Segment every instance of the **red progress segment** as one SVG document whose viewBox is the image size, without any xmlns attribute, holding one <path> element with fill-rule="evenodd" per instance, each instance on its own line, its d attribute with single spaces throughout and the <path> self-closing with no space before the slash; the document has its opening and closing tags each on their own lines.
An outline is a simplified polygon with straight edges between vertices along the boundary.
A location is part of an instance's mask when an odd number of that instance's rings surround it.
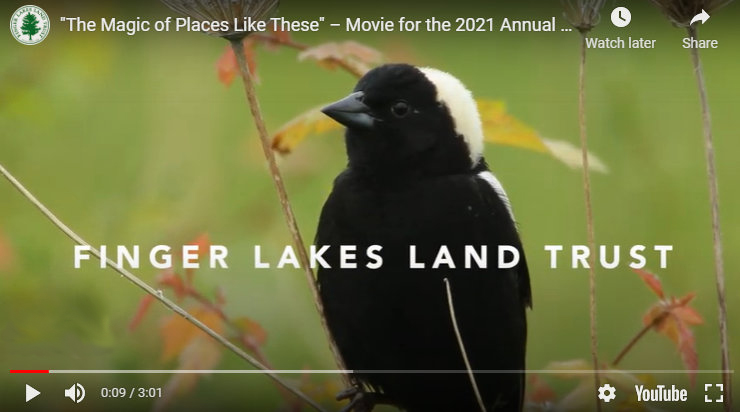
<svg viewBox="0 0 740 412">
<path fill-rule="evenodd" d="M 49 373 L 49 370 L 10 370 L 10 373 L 22 373 L 26 374 L 35 373 Z"/>
</svg>

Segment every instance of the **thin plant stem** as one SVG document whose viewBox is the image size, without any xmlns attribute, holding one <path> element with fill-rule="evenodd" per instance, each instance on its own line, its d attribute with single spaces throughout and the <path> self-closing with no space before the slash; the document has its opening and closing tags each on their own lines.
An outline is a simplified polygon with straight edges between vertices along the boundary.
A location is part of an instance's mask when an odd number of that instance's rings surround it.
<svg viewBox="0 0 740 412">
<path fill-rule="evenodd" d="M 245 361 L 263 372 L 275 382 L 289 391 L 318 411 L 324 412 L 323 408 L 308 396 L 289 384 L 256 359 L 196 318 L 164 295 L 161 290 L 156 290 L 136 276 L 107 257 L 103 257 L 98 249 L 93 247 L 58 218 L 13 176 L 4 166 L 0 163 L 0 173 L 55 226 L 78 245 L 90 247 L 90 252 L 98 259 L 104 262 L 121 276 L 159 301 L 166 307 L 179 315 Z"/>
<path fill-rule="evenodd" d="M 470 363 L 467 354 L 463 340 L 457 323 L 454 306 L 450 283 L 448 278 L 444 278 L 446 290 L 448 306 L 453 327 L 456 337 L 472 387 L 474 391 L 481 412 L 488 412 L 483 401 Z"/>
<path fill-rule="evenodd" d="M 277 191 L 284 217 L 291 234 L 299 262 L 304 270 L 305 276 L 308 284 L 326 336 L 336 363 L 340 370 L 346 370 L 345 365 L 327 325 L 323 304 L 320 298 L 316 281 L 307 253 L 281 174 L 279 170 L 260 108 L 255 89 L 253 77 L 249 70 L 242 41 L 243 40 L 231 40 L 231 46 L 236 56 L 250 109 L 251 114 L 255 122 L 264 155 L 267 161 L 270 175 Z M 343 381 L 349 385 L 351 381 L 346 374 L 342 374 Z"/>
<path fill-rule="evenodd" d="M 712 131 L 711 115 L 702 65 L 698 50 L 694 45 L 690 51 L 699 93 L 701 106 L 708 184 L 710 197 L 715 276 L 718 299 L 718 306 L 722 377 L 724 388 L 724 406 L 725 412 L 730 412 L 732 408 L 731 377 L 731 370 L 727 326 L 727 314 L 725 294 L 725 279 L 719 207 L 719 197 Z M 687 28 L 689 37 L 697 40 L 697 31 L 692 25 Z"/>
<path fill-rule="evenodd" d="M 587 35 L 582 32 L 580 56 L 579 77 L 579 124 L 583 172 L 583 183 L 585 204 L 587 235 L 587 240 L 590 251 L 589 258 L 589 308 L 590 330 L 590 349 L 593 363 L 596 407 L 597 411 L 601 412 L 601 403 L 597 397 L 600 379 L 598 352 L 598 342 L 596 324 L 596 293 L 595 270 L 595 235 L 592 204 L 590 176 L 587 139 L 585 91 L 586 65 Z"/>
<path fill-rule="evenodd" d="M 668 316 L 669 312 L 665 312 L 660 315 L 655 317 L 650 323 L 646 325 L 642 328 L 638 332 L 625 346 L 619 353 L 615 358 L 611 366 L 616 367 L 622 360 L 642 338 L 647 332 L 661 322 Z"/>
</svg>

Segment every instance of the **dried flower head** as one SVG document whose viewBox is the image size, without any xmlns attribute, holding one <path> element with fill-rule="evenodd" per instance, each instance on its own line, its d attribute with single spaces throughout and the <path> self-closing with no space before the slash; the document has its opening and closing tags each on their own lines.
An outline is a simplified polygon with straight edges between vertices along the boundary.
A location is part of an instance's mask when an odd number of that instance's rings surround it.
<svg viewBox="0 0 740 412">
<path fill-rule="evenodd" d="M 716 10 L 731 2 L 733 0 L 651 0 L 654 4 L 658 6 L 665 15 L 676 25 L 682 27 L 688 27 L 690 22 L 695 15 L 699 14 L 703 10 L 710 14 Z"/>
<path fill-rule="evenodd" d="M 160 0 L 166 5 L 173 10 L 184 15 L 202 22 L 223 21 L 228 23 L 228 31 L 207 31 L 208 34 L 232 40 L 238 40 L 251 33 L 243 30 L 244 24 L 234 25 L 235 21 L 240 22 L 248 18 L 255 20 L 264 20 L 270 17 L 277 9 L 280 0 Z"/>
<path fill-rule="evenodd" d="M 564 13 L 564 17 L 577 29 L 582 33 L 585 33 L 589 31 L 599 23 L 600 19 L 600 12 L 605 3 L 605 0 L 560 0 L 565 10 Z"/>
</svg>

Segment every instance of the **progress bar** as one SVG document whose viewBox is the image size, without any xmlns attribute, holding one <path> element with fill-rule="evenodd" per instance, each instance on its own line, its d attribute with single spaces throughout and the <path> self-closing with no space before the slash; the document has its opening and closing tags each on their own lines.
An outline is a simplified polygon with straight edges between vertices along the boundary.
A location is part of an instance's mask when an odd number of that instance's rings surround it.
<svg viewBox="0 0 740 412">
<path fill-rule="evenodd" d="M 252 369 L 242 370 L 231 369 L 211 370 L 184 370 L 180 369 L 176 370 L 155 369 L 149 370 L 98 370 L 94 369 L 74 370 L 10 370 L 10 374 L 453 374 L 457 373 L 466 374 L 470 372 L 466 370 L 337 370 L 329 369 L 311 370 L 295 369 L 261 370 Z M 595 370 L 582 370 L 543 369 L 541 370 L 473 370 L 477 374 L 517 374 L 521 373 L 534 374 L 593 374 Z M 734 370 L 649 370 L 611 370 L 605 369 L 598 372 L 605 373 L 650 374 L 683 374 L 687 373 L 704 374 L 721 374 L 727 372 L 734 374 Z"/>
</svg>

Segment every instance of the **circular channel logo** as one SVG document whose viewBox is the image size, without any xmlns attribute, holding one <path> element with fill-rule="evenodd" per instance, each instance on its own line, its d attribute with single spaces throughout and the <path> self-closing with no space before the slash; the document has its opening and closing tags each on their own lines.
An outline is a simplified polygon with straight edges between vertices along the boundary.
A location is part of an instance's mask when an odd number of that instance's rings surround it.
<svg viewBox="0 0 740 412">
<path fill-rule="evenodd" d="M 50 29 L 50 21 L 46 12 L 38 6 L 30 5 L 19 7 L 13 14 L 10 21 L 10 30 L 12 35 L 21 43 L 27 45 L 34 45 L 43 41 L 49 33 Z"/>
</svg>

